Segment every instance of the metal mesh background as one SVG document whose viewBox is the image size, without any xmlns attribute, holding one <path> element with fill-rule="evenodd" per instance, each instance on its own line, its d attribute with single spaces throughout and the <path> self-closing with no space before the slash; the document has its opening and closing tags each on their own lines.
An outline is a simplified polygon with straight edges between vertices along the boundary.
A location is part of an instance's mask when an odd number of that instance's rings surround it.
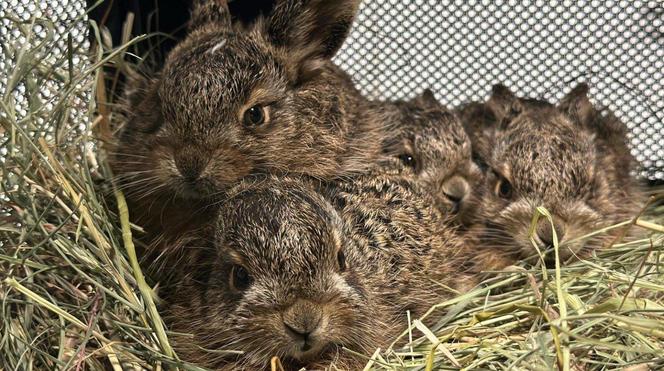
<svg viewBox="0 0 664 371">
<path fill-rule="evenodd" d="M 407 98 L 429 87 L 446 105 L 457 105 L 463 102 L 486 99 L 492 85 L 500 81 L 520 95 L 554 100 L 560 98 L 578 82 L 585 81 L 591 84 L 591 100 L 615 112 L 630 127 L 633 152 L 642 165 L 642 174 L 652 180 L 664 180 L 664 9 L 660 1 L 490 1 L 406 0 L 364 0 L 352 32 L 336 60 L 343 68 L 351 73 L 362 91 L 372 97 L 383 99 Z"/>
<path fill-rule="evenodd" d="M 578 81 L 590 82 L 593 101 L 612 110 L 630 127 L 633 152 L 642 165 L 642 175 L 652 180 L 664 181 L 664 7 L 659 1 L 512 1 L 386 0 L 364 0 L 351 34 L 335 61 L 350 72 L 363 92 L 371 97 L 385 99 L 407 98 L 426 88 L 432 88 L 440 100 L 449 105 L 486 98 L 492 83 L 503 82 L 520 95 L 557 100 Z M 62 58 L 67 34 L 71 34 L 75 43 L 85 43 L 85 23 L 79 22 L 72 30 L 66 30 L 65 25 L 84 14 L 85 0 L 0 0 L 0 17 L 12 16 L 28 20 L 33 13 L 47 14 L 58 26 L 61 46 L 49 52 L 49 58 Z M 8 20 L 3 19 L 0 25 L 0 39 L 10 44 L 17 33 L 10 29 Z M 10 75 L 11 61 L 4 52 L 0 57 L 0 74 Z M 0 75 L 0 95 L 4 94 L 4 76 Z M 44 91 L 44 99 L 48 102 L 49 92 Z"/>
<path fill-rule="evenodd" d="M 41 48 L 31 62 L 36 63 L 43 59 L 42 67 L 55 67 L 54 72 L 63 76 L 69 76 L 70 68 L 73 75 L 90 66 L 87 56 L 89 45 L 87 36 L 88 28 L 85 2 L 77 0 L 0 0 L 0 97 L 4 96 L 8 80 L 14 71 L 14 64 L 20 53 L 26 51 L 23 46 L 37 47 L 43 42 L 53 40 L 54 48 Z M 68 128 L 73 134 L 87 129 L 87 112 L 90 96 L 76 97 L 71 101 L 72 106 L 66 111 L 72 127 Z M 66 85 L 65 78 L 60 78 L 54 74 L 52 79 L 42 82 L 39 93 L 39 103 L 45 106 L 45 112 L 50 112 L 53 107 L 53 99 Z M 25 84 L 21 83 L 13 89 L 11 102 L 15 103 L 13 108 L 18 119 L 26 118 L 29 99 L 33 99 L 33 105 L 35 97 L 28 97 Z M 48 19 L 50 23 L 33 22 L 36 16 Z M 9 133 L 0 133 L 0 143 L 4 143 Z M 0 145 L 0 161 L 6 153 L 6 148 Z M 33 117 L 41 125 L 48 117 Z M 53 133 L 45 133 L 46 139 L 52 139 Z M 71 67 L 69 58 L 71 52 Z"/>
</svg>

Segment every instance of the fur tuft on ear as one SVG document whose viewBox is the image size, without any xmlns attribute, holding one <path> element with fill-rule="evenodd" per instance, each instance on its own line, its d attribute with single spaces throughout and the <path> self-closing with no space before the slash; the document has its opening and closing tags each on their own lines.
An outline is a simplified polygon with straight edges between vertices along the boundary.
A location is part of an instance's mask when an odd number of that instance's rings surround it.
<svg viewBox="0 0 664 371">
<path fill-rule="evenodd" d="M 346 39 L 359 7 L 360 0 L 278 0 L 270 16 L 265 20 L 263 30 L 269 42 L 276 46 L 285 48 L 294 65 L 301 69 L 307 65 L 314 69 L 321 65 L 315 60 L 326 60 L 333 57 Z"/>
<path fill-rule="evenodd" d="M 415 97 L 412 101 L 419 105 L 423 107 L 436 108 L 443 108 L 439 101 L 435 97 L 433 91 L 429 89 L 425 89 L 421 94 Z"/>
<path fill-rule="evenodd" d="M 523 107 L 518 97 L 508 88 L 502 84 L 497 84 L 492 87 L 491 96 L 486 105 L 493 111 L 500 128 L 505 128 L 513 118 L 519 115 L 523 111 Z"/>
<path fill-rule="evenodd" d="M 194 0 L 193 5 L 191 18 L 188 24 L 188 31 L 191 32 L 195 30 L 209 25 L 215 28 L 224 29 L 231 29 L 231 16 L 229 10 L 228 5 L 226 0 Z"/>
<path fill-rule="evenodd" d="M 558 105 L 558 108 L 570 116 L 575 121 L 585 126 L 589 126 L 595 114 L 595 110 L 588 97 L 589 87 L 586 83 L 580 83 L 561 99 Z"/>
</svg>

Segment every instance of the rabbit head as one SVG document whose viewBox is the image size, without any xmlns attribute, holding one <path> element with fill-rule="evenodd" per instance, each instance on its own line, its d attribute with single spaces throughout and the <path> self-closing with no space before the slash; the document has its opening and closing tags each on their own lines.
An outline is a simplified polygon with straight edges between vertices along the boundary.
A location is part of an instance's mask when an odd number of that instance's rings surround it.
<svg viewBox="0 0 664 371">
<path fill-rule="evenodd" d="M 211 199 L 246 175 L 264 172 L 302 173 L 324 178 L 356 170 L 365 154 L 360 147 L 347 143 L 357 132 L 363 132 L 363 124 L 356 125 L 353 115 L 361 110 L 356 102 L 361 98 L 347 76 L 329 61 L 346 37 L 360 0 L 334 1 L 309 1 L 289 0 L 277 1 L 266 15 L 260 14 L 251 22 L 233 22 L 226 2 L 221 0 L 200 0 L 195 3 L 187 37 L 170 52 L 162 70 L 154 76 L 136 79 L 127 95 L 128 116 L 113 158 L 114 169 L 128 192 L 143 196 L 160 195 L 183 200 Z"/>
<path fill-rule="evenodd" d="M 478 204 L 482 173 L 471 157 L 471 143 L 459 119 L 437 101 L 430 90 L 426 90 L 423 94 L 409 101 L 396 103 L 398 114 L 398 132 L 394 147 L 390 150 L 396 154 L 398 162 L 390 161 L 401 169 L 402 174 L 413 178 L 432 196 L 437 206 L 446 213 L 453 214 L 459 223 L 466 226 L 473 222 Z"/>
<path fill-rule="evenodd" d="M 483 155 L 487 166 L 484 200 L 482 210 L 485 225 L 484 246 L 521 258 L 532 256 L 536 253 L 529 236 L 535 208 L 542 205 L 552 214 L 552 220 L 540 217 L 532 235 L 535 244 L 543 251 L 550 250 L 556 238 L 561 246 L 560 252 L 562 260 L 574 256 L 586 256 L 593 250 L 607 244 L 612 236 L 602 235 L 590 238 L 581 238 L 597 229 L 624 220 L 633 209 L 620 204 L 632 204 L 622 186 L 614 181 L 617 177 L 631 179 L 628 169 L 617 170 L 615 164 L 626 159 L 607 160 L 607 155 L 598 142 L 598 132 L 604 131 L 606 121 L 593 107 L 586 96 L 587 86 L 581 85 L 573 90 L 557 105 L 540 101 L 519 99 L 503 85 L 495 85 L 487 106 L 495 115 L 494 127 Z M 616 131 L 612 137 L 626 148 L 624 130 Z"/>
<path fill-rule="evenodd" d="M 344 369 L 355 369 L 363 363 L 340 348 L 344 347 L 364 353 L 371 353 L 392 332 L 390 313 L 374 296 L 371 278 L 365 274 L 362 257 L 353 247 L 353 241 L 348 238 L 339 215 L 322 197 L 299 182 L 273 179 L 254 183 L 246 181 L 231 190 L 218 219 L 215 248 L 200 258 L 189 280 L 185 281 L 169 316 L 176 331 L 192 333 L 195 338 L 185 338 L 179 345 L 182 358 L 210 367 L 219 367 L 257 369 L 266 368 L 273 356 L 278 356 L 287 368 L 316 367 L 332 362 Z M 239 356 L 223 354 L 222 350 L 237 350 L 245 353 Z"/>
</svg>

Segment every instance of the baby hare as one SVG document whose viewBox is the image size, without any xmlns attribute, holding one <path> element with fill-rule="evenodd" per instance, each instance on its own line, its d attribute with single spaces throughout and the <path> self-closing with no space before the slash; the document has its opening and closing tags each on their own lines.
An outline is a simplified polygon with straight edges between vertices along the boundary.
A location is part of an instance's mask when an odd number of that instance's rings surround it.
<svg viewBox="0 0 664 371">
<path fill-rule="evenodd" d="M 112 167 L 128 197 L 134 218 L 150 232 L 149 240 L 177 236 L 185 229 L 211 219 L 216 209 L 215 204 L 224 191 L 244 177 L 262 173 L 304 174 L 321 179 L 332 179 L 363 171 L 382 154 L 383 130 L 379 122 L 368 117 L 365 100 L 354 87 L 350 78 L 330 61 L 346 37 L 358 7 L 359 0 L 329 1 L 278 0 L 266 15 L 259 15 L 253 21 L 233 22 L 225 0 L 199 0 L 195 2 L 187 37 L 171 51 L 162 70 L 153 76 L 135 79 L 127 98 L 127 119 L 111 159 Z"/>
<path fill-rule="evenodd" d="M 402 175 L 413 179 L 429 193 L 441 211 L 454 216 L 454 222 L 466 230 L 474 224 L 481 196 L 482 173 L 471 157 L 471 142 L 460 121 L 456 116 L 437 101 L 430 90 L 425 90 L 421 95 L 409 101 L 399 101 L 382 104 L 385 112 L 384 121 L 393 123 L 396 139 L 391 138 L 391 143 L 387 144 L 389 151 L 396 159 L 383 161 L 382 167 L 388 170 L 395 170 Z"/>
<path fill-rule="evenodd" d="M 486 104 L 471 104 L 461 110 L 461 115 L 473 140 L 475 155 L 483 164 L 486 170 L 484 197 L 481 213 L 484 227 L 481 237 L 484 257 L 489 261 L 488 268 L 501 268 L 523 258 L 535 255 L 529 232 L 536 206 L 543 206 L 552 214 L 553 224 L 545 217 L 540 218 L 532 238 L 541 251 L 551 250 L 555 237 L 561 245 L 560 256 L 564 260 L 573 256 L 588 257 L 593 250 L 607 246 L 622 229 L 586 238 L 580 238 L 599 228 L 615 224 L 635 216 L 640 207 L 641 193 L 632 173 L 635 168 L 635 161 L 629 152 L 626 127 L 610 113 L 596 110 L 587 97 L 588 87 L 581 83 L 555 105 L 542 101 L 518 98 L 503 85 L 494 85 L 491 97 Z M 550 252 L 547 257 L 554 258 Z"/>
<path fill-rule="evenodd" d="M 321 369 L 333 364 L 339 369 L 361 369 L 366 361 L 341 348 L 370 355 L 379 347 L 387 347 L 404 328 L 407 309 L 416 316 L 451 294 L 441 288 L 444 284 L 454 288 L 461 279 L 459 272 L 462 241 L 438 222 L 436 211 L 417 198 L 406 181 L 399 183 L 373 177 L 365 182 L 349 182 L 344 189 L 327 189 L 325 198 L 309 185 L 297 180 L 269 177 L 260 181 L 245 181 L 229 192 L 229 197 L 220 210 L 214 248 L 198 256 L 187 269 L 191 274 L 182 282 L 167 315 L 174 331 L 193 334 L 193 338 L 183 336 L 177 343 L 178 353 L 185 360 L 216 369 L 267 369 L 272 357 L 278 356 L 286 369 Z"/>
</svg>

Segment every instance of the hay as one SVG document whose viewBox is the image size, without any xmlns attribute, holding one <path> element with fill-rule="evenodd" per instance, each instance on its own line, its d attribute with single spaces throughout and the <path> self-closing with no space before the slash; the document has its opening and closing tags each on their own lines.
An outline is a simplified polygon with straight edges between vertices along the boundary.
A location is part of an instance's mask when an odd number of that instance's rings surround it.
<svg viewBox="0 0 664 371">
<path fill-rule="evenodd" d="M 93 95 L 102 65 L 117 60 L 124 48 L 94 55 L 91 62 L 86 62 L 89 53 L 85 44 L 76 45 L 66 38 L 67 50 L 61 55 L 52 52 L 68 35 L 57 32 L 56 25 L 47 19 L 36 19 L 26 22 L 16 19 L 8 19 L 15 31 L 23 36 L 4 41 L 2 58 L 9 62 L 2 76 L 4 91 L 1 102 L 2 144 L 2 208 L 0 212 L 0 293 L 2 322 L 0 326 L 0 369 L 14 370 L 91 369 L 159 368 L 176 361 L 152 297 L 152 293 L 139 270 L 135 253 L 130 247 L 129 225 L 125 217 L 121 231 L 115 209 L 104 202 L 111 190 L 95 186 L 103 184 L 109 174 L 91 132 L 104 121 L 95 116 L 96 102 Z"/>
<path fill-rule="evenodd" d="M 537 267 L 529 269 L 519 268 L 497 273 L 494 277 L 483 282 L 482 287 L 438 305 L 429 314 L 441 313 L 442 317 L 431 329 L 421 329 L 421 323 L 411 327 L 426 335 L 414 341 L 414 353 L 419 357 L 413 362 L 408 352 L 390 351 L 384 357 L 393 365 L 414 365 L 416 369 L 453 368 L 454 364 L 461 364 L 466 369 L 532 369 L 536 370 L 561 369 L 591 370 L 620 369 L 631 366 L 638 370 L 661 369 L 664 365 L 664 273 L 663 269 L 664 236 L 659 232 L 641 240 L 615 245 L 611 250 L 601 251 L 590 259 L 552 270 Z M 651 211 L 661 221 L 664 208 L 660 206 Z M 426 336 L 427 332 L 435 333 L 435 337 Z"/>
<path fill-rule="evenodd" d="M 25 40 L 3 40 L 3 56 L 17 67 L 3 72 L 0 118 L 2 132 L 0 218 L 0 370 L 85 369 L 163 369 L 176 365 L 181 369 L 195 370 L 199 368 L 179 362 L 169 343 L 169 336 L 155 307 L 153 290 L 141 275 L 131 241 L 130 228 L 121 194 L 116 193 L 121 215 L 104 200 L 114 198 L 105 161 L 92 132 L 108 134 L 111 102 L 96 100 L 105 99 L 99 76 L 101 65 L 119 62 L 127 46 L 93 55 L 90 63 L 75 63 L 75 56 L 90 53 L 70 41 L 63 55 L 52 54 L 52 48 L 65 34 L 58 34 L 50 20 L 40 19 L 27 22 L 11 19 L 12 27 L 25 36 Z M 551 270 L 536 267 L 499 272 L 473 291 L 437 305 L 426 316 L 437 316 L 436 326 L 426 327 L 421 320 L 404 316 L 404 333 L 395 346 L 365 355 L 368 369 L 524 369 L 603 370 L 618 369 L 643 370 L 664 368 L 664 232 L 664 206 L 652 207 L 637 224 L 627 221 L 616 227 L 640 228 L 648 233 L 642 240 L 615 244 L 613 249 L 599 252 L 591 259 Z M 47 30 L 48 36 L 40 39 L 33 33 L 36 23 Z M 52 92 L 45 100 L 43 90 Z"/>
</svg>

